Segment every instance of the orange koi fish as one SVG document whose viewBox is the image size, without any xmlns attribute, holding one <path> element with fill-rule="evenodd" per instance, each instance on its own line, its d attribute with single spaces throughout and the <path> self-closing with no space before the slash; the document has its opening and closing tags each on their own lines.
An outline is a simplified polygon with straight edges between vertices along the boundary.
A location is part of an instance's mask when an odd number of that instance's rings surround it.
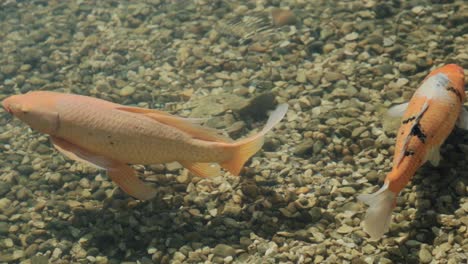
<svg viewBox="0 0 468 264">
<path fill-rule="evenodd" d="M 397 137 L 392 170 L 386 177 L 384 184 L 380 190 L 372 194 L 361 194 L 358 199 L 369 205 L 364 221 L 364 230 L 370 235 L 371 239 L 379 239 L 389 229 L 392 211 L 396 205 L 396 197 L 408 183 L 419 167 L 429 160 L 436 167 L 440 162 L 440 147 L 451 132 L 458 120 L 458 126 L 468 129 L 468 113 L 462 106 L 465 100 L 464 81 L 464 73 L 462 68 L 454 64 L 449 64 L 434 70 L 426 77 L 421 85 L 416 91 L 409 102 L 389 108 L 390 116 L 403 116 Z"/>
<path fill-rule="evenodd" d="M 222 135 L 216 130 L 195 124 L 193 120 L 177 117 L 161 111 L 142 108 L 125 106 L 86 96 L 43 91 L 37 91 L 9 97 L 2 102 L 5 109 L 37 131 L 50 135 L 52 143 L 57 150 L 69 158 L 106 170 L 109 177 L 127 193 L 137 199 L 146 200 L 155 197 L 155 189 L 145 185 L 137 176 L 135 170 L 127 164 L 149 164 L 164 163 L 176 161 L 195 174 L 204 177 L 219 175 L 219 167 L 215 163 L 237 176 L 246 161 L 262 147 L 265 134 L 269 131 L 284 117 L 288 108 L 286 104 L 279 105 L 271 115 L 265 127 L 258 133 L 250 137 L 236 141 Z"/>
</svg>

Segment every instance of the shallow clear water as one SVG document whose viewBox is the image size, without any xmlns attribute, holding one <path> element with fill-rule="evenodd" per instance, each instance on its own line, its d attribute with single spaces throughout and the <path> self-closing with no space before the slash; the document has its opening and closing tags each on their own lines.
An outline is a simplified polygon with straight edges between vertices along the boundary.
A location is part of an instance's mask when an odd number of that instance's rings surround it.
<svg viewBox="0 0 468 264">
<path fill-rule="evenodd" d="M 157 196 L 150 201 L 136 201 L 118 188 L 104 172 L 70 160 L 54 150 L 47 136 L 31 130 L 26 124 L 2 111 L 0 122 L 0 262 L 11 263 L 462 263 L 468 259 L 467 217 L 468 207 L 467 193 L 466 132 L 456 128 L 441 149 L 443 161 L 438 168 L 425 164 L 400 194 L 393 215 L 393 222 L 385 237 L 373 243 L 360 226 L 367 207 L 355 199 L 358 194 L 376 191 L 391 168 L 398 121 L 387 119 L 384 114 L 389 106 L 407 101 L 431 69 L 451 62 L 468 69 L 468 7 L 463 1 L 54 1 L 0 1 L 0 99 L 34 90 L 46 90 L 86 95 L 126 105 L 157 109 L 185 117 L 206 118 L 205 125 L 225 131 L 234 140 L 259 131 L 267 120 L 267 113 L 280 103 L 287 103 L 290 109 L 284 120 L 267 134 L 264 147 L 245 166 L 239 178 L 223 171 L 219 177 L 203 178 L 193 176 L 176 163 L 135 166 L 143 180 L 157 189 Z"/>
</svg>

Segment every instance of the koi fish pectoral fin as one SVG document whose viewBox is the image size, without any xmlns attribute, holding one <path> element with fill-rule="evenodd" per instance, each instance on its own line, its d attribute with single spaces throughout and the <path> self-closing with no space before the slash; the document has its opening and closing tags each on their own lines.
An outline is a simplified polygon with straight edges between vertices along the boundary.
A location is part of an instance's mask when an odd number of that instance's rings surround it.
<svg viewBox="0 0 468 264">
<path fill-rule="evenodd" d="M 55 137 L 51 137 L 54 147 L 65 156 L 73 160 L 84 163 L 97 168 L 107 170 L 108 176 L 123 190 L 128 194 L 140 200 L 147 200 L 153 198 L 157 192 L 152 188 L 147 186 L 138 178 L 134 169 L 127 165 L 111 159 L 91 152 L 63 139 Z"/>
<path fill-rule="evenodd" d="M 105 169 L 112 164 L 104 158 L 102 158 L 95 154 L 90 153 L 90 152 L 67 141 L 57 137 L 51 136 L 51 140 L 54 147 L 61 153 L 65 156 L 75 161 L 84 163 L 92 167 L 100 169 Z"/>
<path fill-rule="evenodd" d="M 468 112 L 463 106 L 462 109 L 460 113 L 459 117 L 456 124 L 457 126 L 458 127 L 463 129 L 468 130 Z"/>
<path fill-rule="evenodd" d="M 441 159 L 440 150 L 440 146 L 438 146 L 430 149 L 426 157 L 426 161 L 427 159 L 433 166 L 437 167 L 439 164 Z"/>
<path fill-rule="evenodd" d="M 405 103 L 399 104 L 392 107 L 388 109 L 387 114 L 391 117 L 401 117 L 403 116 L 405 112 L 408 107 L 409 102 L 407 102 Z"/>
<path fill-rule="evenodd" d="M 135 170 L 129 166 L 122 163 L 114 164 L 114 166 L 107 169 L 107 173 L 110 178 L 126 193 L 140 200 L 148 200 L 154 198 L 156 194 L 156 190 L 148 186 L 142 181 L 138 177 Z"/>
</svg>

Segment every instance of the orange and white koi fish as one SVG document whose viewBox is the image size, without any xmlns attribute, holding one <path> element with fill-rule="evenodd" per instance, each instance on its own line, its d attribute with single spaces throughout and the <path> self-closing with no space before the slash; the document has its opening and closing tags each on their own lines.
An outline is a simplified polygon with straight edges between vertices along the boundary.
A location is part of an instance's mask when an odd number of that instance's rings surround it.
<svg viewBox="0 0 468 264">
<path fill-rule="evenodd" d="M 236 141 L 222 135 L 216 130 L 195 124 L 193 120 L 177 117 L 161 111 L 125 106 L 86 96 L 43 91 L 38 91 L 9 97 L 2 102 L 5 109 L 37 131 L 50 135 L 52 142 L 56 149 L 69 158 L 87 163 L 96 167 L 107 170 L 109 177 L 127 193 L 136 198 L 143 200 L 151 199 L 155 194 L 155 189 L 145 185 L 137 176 L 135 170 L 126 164 L 149 164 L 164 163 L 176 161 L 195 174 L 204 177 L 219 175 L 219 167 L 216 163 L 235 175 L 239 174 L 245 162 L 262 147 L 265 134 L 269 131 L 284 117 L 288 108 L 286 104 L 279 105 L 271 115 L 265 127 L 258 133 L 250 137 Z"/>
<path fill-rule="evenodd" d="M 440 147 L 451 132 L 458 120 L 458 126 L 468 129 L 468 112 L 462 107 L 465 100 L 464 81 L 464 73 L 462 68 L 454 64 L 449 64 L 434 70 L 425 78 L 422 84 L 416 91 L 409 102 L 389 108 L 390 116 L 403 116 L 397 137 L 392 170 L 386 177 L 384 184 L 379 191 L 372 194 L 362 194 L 357 198 L 369 205 L 364 221 L 364 229 L 373 240 L 378 239 L 388 231 L 391 220 L 391 215 L 396 203 L 396 197 L 407 184 L 418 169 L 428 160 L 435 166 L 439 165 L 440 157 Z"/>
</svg>

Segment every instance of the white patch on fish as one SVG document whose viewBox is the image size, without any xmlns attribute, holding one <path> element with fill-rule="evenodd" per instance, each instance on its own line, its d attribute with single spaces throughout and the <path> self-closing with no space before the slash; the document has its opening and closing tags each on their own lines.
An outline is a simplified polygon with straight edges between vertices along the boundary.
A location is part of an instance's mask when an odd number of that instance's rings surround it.
<svg viewBox="0 0 468 264">
<path fill-rule="evenodd" d="M 451 100 L 451 92 L 447 90 L 447 88 L 450 82 L 449 78 L 443 73 L 439 73 L 430 77 L 423 83 L 417 91 L 416 94 L 420 96 L 424 96 L 429 99 L 445 100 Z"/>
</svg>

